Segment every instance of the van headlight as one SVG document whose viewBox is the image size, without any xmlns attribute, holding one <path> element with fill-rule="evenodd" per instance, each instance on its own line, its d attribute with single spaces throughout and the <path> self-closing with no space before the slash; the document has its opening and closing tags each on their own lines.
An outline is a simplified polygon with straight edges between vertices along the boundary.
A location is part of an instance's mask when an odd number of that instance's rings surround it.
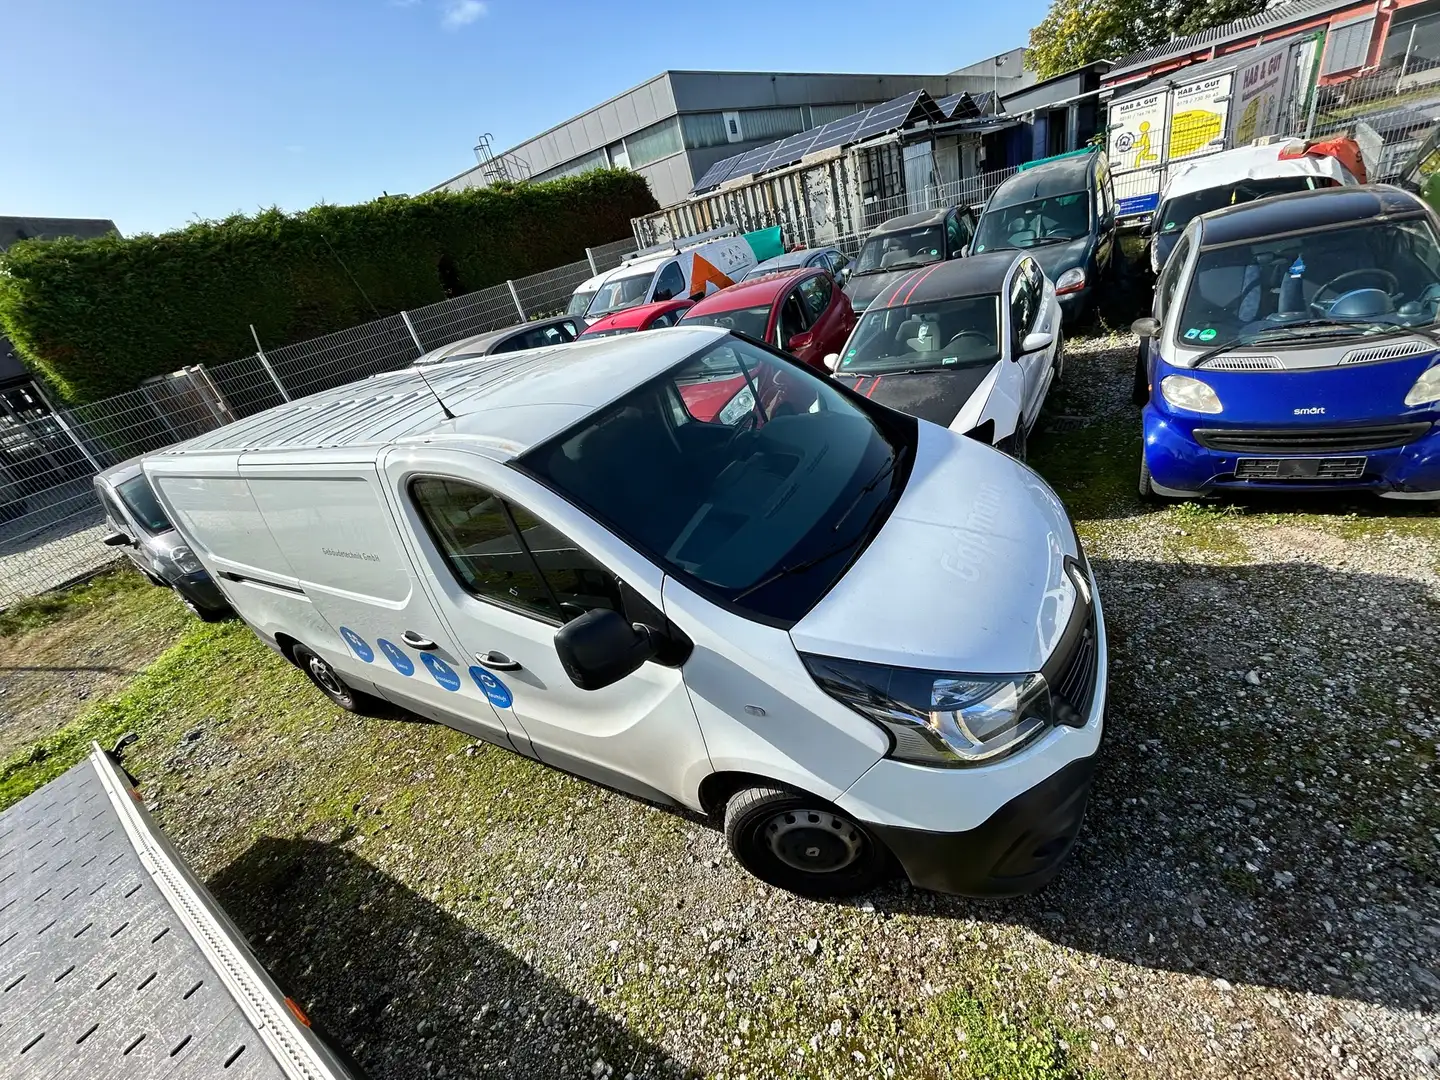
<svg viewBox="0 0 1440 1080">
<path fill-rule="evenodd" d="M 1064 294 L 1080 290 L 1085 286 L 1086 280 L 1085 270 L 1081 267 L 1074 267 L 1063 272 L 1055 282 L 1055 290 L 1057 295 Z"/>
<path fill-rule="evenodd" d="M 1440 401 L 1440 364 L 1435 364 L 1421 374 L 1404 398 L 1404 403 L 1408 406 L 1417 406 Z"/>
<path fill-rule="evenodd" d="M 1173 407 L 1199 413 L 1216 414 L 1222 412 L 1222 405 L 1215 391 L 1207 383 L 1192 377 L 1181 375 L 1169 375 L 1161 380 L 1160 389 L 1165 401 Z"/>
<path fill-rule="evenodd" d="M 891 758 L 909 763 L 940 768 L 955 768 L 986 764 L 1013 753 L 1040 735 L 1052 722 L 1052 697 L 1042 674 L 1004 675 L 975 675 L 929 672 L 829 657 L 802 656 L 812 676 L 827 693 L 885 729 L 892 739 Z"/>
<path fill-rule="evenodd" d="M 204 570 L 203 564 L 189 547 L 184 545 L 179 545 L 171 551 L 169 558 L 175 567 L 183 573 L 188 574 L 198 573 Z"/>
</svg>

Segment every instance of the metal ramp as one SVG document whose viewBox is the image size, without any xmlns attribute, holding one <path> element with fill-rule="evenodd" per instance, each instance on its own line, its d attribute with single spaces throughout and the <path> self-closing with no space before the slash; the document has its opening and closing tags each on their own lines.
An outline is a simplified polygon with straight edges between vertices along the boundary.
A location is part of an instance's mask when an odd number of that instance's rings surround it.
<svg viewBox="0 0 1440 1080">
<path fill-rule="evenodd" d="M 186 866 L 143 809 L 118 763 L 96 746 L 89 759 L 0 814 L 0 1075 L 10 1080 L 93 1077 L 180 1080 L 360 1080 L 311 1029 L 302 1012 L 281 993 L 250 952 L 244 938 Z"/>
</svg>

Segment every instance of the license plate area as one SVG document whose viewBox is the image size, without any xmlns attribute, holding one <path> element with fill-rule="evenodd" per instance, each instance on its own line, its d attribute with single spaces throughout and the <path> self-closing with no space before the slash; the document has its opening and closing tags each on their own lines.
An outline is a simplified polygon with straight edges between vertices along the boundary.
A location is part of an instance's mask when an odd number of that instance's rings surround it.
<svg viewBox="0 0 1440 1080">
<path fill-rule="evenodd" d="M 1367 458 L 1363 456 L 1341 457 L 1267 458 L 1242 458 L 1237 461 L 1235 475 L 1238 480 L 1274 480 L 1285 481 L 1361 479 L 1366 471 Z"/>
</svg>

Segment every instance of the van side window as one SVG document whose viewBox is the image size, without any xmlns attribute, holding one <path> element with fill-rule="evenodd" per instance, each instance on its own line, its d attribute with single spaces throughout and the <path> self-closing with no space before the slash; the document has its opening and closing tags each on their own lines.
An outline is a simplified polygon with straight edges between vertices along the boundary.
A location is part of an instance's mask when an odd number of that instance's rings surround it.
<svg viewBox="0 0 1440 1080">
<path fill-rule="evenodd" d="M 131 528 L 112 496 L 103 490 L 100 494 L 100 501 L 111 524 L 121 531 L 130 532 Z"/>
<path fill-rule="evenodd" d="M 685 285 L 684 276 L 677 262 L 670 262 L 660 272 L 653 297 L 654 302 L 670 300 L 680 296 L 685 292 Z"/>
<path fill-rule="evenodd" d="M 448 479 L 420 478 L 411 485 L 412 496 L 434 542 L 462 586 L 475 596 L 551 622 L 564 622 L 598 606 L 623 611 L 617 580 L 571 542 L 520 507 L 515 507 L 473 484 Z"/>
</svg>

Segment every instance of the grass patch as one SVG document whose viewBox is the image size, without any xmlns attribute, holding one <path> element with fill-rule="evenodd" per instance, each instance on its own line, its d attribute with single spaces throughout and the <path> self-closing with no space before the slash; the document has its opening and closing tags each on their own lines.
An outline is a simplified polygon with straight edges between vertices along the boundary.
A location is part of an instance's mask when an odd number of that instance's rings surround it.
<svg viewBox="0 0 1440 1080">
<path fill-rule="evenodd" d="M 1186 502 L 1169 508 L 1166 514 L 1168 528 L 1163 539 L 1166 552 L 1178 561 L 1200 560 L 1211 563 L 1238 564 L 1248 559 L 1250 552 L 1235 524 L 1244 514 L 1243 508 L 1233 504 L 1206 504 Z"/>
<path fill-rule="evenodd" d="M 1080 1042 L 1080 1036 L 1050 1015 L 1031 1010 L 1017 1017 L 1013 1006 L 1007 1008 L 990 995 L 981 996 L 954 989 L 938 997 L 927 1012 L 923 1025 L 930 1029 L 929 1037 L 947 1049 L 940 1057 L 952 1065 L 946 1075 L 969 1080 L 1097 1080 L 1101 1076 L 1093 1067 L 1079 1063 L 1071 1054 L 1071 1046 Z"/>
<path fill-rule="evenodd" d="M 0 638 L 16 637 L 31 633 L 65 620 L 82 616 L 102 607 L 128 603 L 135 595 L 155 588 L 145 579 L 125 564 L 111 569 L 85 582 L 66 589 L 52 591 L 23 600 L 0 613 Z"/>
</svg>

